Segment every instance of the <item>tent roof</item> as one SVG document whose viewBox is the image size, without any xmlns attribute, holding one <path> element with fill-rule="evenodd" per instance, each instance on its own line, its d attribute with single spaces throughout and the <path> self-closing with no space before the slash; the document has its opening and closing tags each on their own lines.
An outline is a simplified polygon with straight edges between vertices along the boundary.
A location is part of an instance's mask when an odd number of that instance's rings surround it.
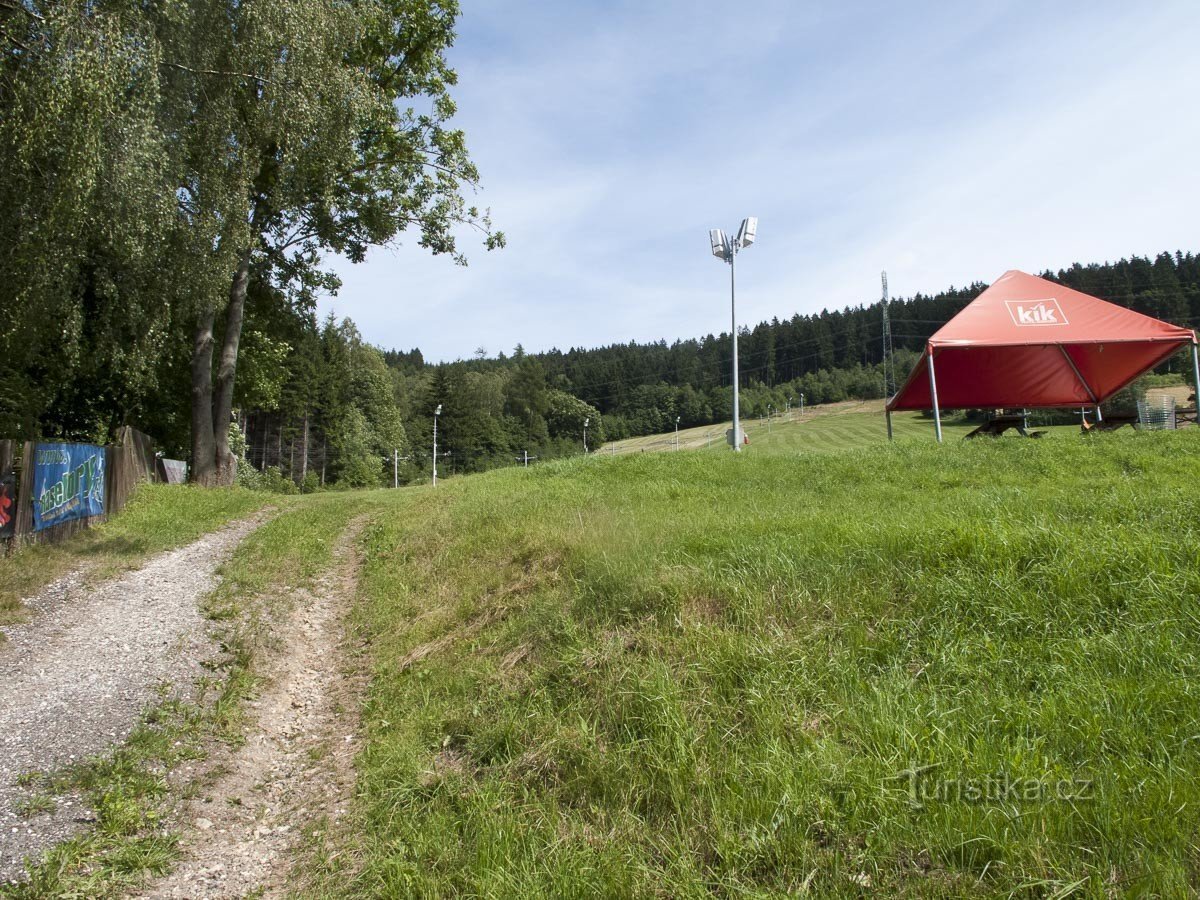
<svg viewBox="0 0 1200 900">
<path fill-rule="evenodd" d="M 931 409 L 928 373 L 929 352 L 933 354 L 940 406 L 947 408 L 1076 406 L 1100 403 L 1194 339 L 1193 332 L 1014 269 L 1003 275 L 929 339 L 927 351 L 899 391 L 888 403 L 888 409 Z"/>
</svg>

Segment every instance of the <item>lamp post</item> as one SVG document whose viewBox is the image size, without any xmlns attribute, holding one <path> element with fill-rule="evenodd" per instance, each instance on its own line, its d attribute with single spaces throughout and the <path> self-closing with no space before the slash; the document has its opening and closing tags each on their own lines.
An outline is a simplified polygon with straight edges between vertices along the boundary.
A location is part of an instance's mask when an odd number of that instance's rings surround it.
<svg viewBox="0 0 1200 900">
<path fill-rule="evenodd" d="M 800 414 L 803 415 L 804 411 L 805 396 L 802 392 L 800 395 Z"/>
<path fill-rule="evenodd" d="M 735 452 L 741 452 L 741 436 L 739 414 L 738 337 L 736 319 L 735 260 L 738 252 L 754 243 L 756 238 L 757 218 L 749 217 L 744 219 L 735 239 L 729 240 L 724 231 L 719 229 L 710 230 L 710 240 L 712 254 L 730 265 L 731 275 L 732 375 L 733 398 L 732 423 L 732 439 Z"/>
<path fill-rule="evenodd" d="M 590 423 L 590 418 L 585 418 L 583 425 L 583 448 L 585 455 L 588 453 L 587 436 L 587 430 Z"/>
<path fill-rule="evenodd" d="M 442 411 L 442 404 L 438 404 L 434 412 L 433 437 L 432 460 L 432 483 L 436 488 L 437 482 L 437 433 L 438 419 Z"/>
<path fill-rule="evenodd" d="M 675 422 L 675 450 L 678 451 L 679 449 L 679 434 L 680 416 L 677 416 Z"/>
</svg>

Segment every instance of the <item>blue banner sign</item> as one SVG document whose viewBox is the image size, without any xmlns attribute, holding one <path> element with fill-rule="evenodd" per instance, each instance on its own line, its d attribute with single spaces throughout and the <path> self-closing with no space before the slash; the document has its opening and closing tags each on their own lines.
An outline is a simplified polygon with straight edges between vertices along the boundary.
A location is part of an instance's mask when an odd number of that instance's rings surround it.
<svg viewBox="0 0 1200 900">
<path fill-rule="evenodd" d="M 35 532 L 68 521 L 103 514 L 105 506 L 105 450 L 102 446 L 59 443 L 37 443 L 34 450 L 33 524 Z"/>
</svg>

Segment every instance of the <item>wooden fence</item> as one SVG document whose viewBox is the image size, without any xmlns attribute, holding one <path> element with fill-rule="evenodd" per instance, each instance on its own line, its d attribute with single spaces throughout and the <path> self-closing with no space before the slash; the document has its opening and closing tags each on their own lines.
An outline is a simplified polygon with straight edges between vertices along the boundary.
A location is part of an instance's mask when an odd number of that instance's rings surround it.
<svg viewBox="0 0 1200 900">
<path fill-rule="evenodd" d="M 93 525 L 102 522 L 122 509 L 139 483 L 159 480 L 152 442 L 148 436 L 128 426 L 118 429 L 116 443 L 105 445 L 105 494 L 103 514 L 63 522 L 35 531 L 33 517 L 34 482 L 35 468 L 33 464 L 35 443 L 0 439 L 0 477 L 11 469 L 16 476 L 17 490 L 14 529 L 12 536 L 4 541 L 4 550 L 9 552 L 21 545 L 35 543 L 56 543 Z"/>
</svg>

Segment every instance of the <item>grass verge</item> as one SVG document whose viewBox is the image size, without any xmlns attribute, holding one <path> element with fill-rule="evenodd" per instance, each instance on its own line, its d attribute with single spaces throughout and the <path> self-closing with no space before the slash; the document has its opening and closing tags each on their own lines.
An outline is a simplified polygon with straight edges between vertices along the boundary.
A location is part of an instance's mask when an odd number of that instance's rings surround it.
<svg viewBox="0 0 1200 900">
<path fill-rule="evenodd" d="M 42 862 L 32 868 L 27 883 L 0 888 L 0 898 L 79 897 L 98 898 L 123 896 L 147 876 L 166 872 L 175 854 L 177 841 L 166 813 L 182 788 L 171 784 L 169 773 L 186 762 L 202 758 L 213 740 L 240 741 L 244 699 L 254 694 L 258 680 L 256 661 L 273 640 L 272 627 L 287 610 L 289 589 L 309 584 L 329 564 L 337 535 L 357 509 L 353 496 L 330 494 L 303 498 L 289 503 L 281 513 L 247 537 L 221 571 L 222 581 L 206 602 L 207 613 L 218 622 L 222 654 L 212 665 L 212 673 L 194 702 L 166 701 L 148 712 L 143 723 L 109 756 L 93 759 L 65 772 L 49 773 L 42 779 L 48 796 L 81 789 L 96 819 L 89 831 L 53 849 Z"/>
<path fill-rule="evenodd" d="M 22 598 L 31 596 L 55 579 L 76 567 L 85 566 L 91 578 L 101 579 L 137 565 L 149 555 L 185 544 L 231 520 L 247 515 L 263 505 L 269 496 L 237 488 L 216 490 L 184 486 L 147 484 L 140 487 L 122 512 L 109 521 L 57 545 L 37 544 L 23 547 L 11 556 L 0 559 L 0 625 L 11 624 L 23 618 Z"/>
<path fill-rule="evenodd" d="M 913 443 L 817 457 L 715 454 L 649 454 L 497 472 L 420 491 L 368 530 L 359 616 L 374 656 L 356 819 L 319 859 L 311 896 L 738 896 L 900 894 L 920 897 L 1190 895 L 1200 887 L 1195 836 L 1200 832 L 1200 630 L 1195 487 L 1200 471 L 1200 434 L 1117 434 L 1081 440 Z"/>
</svg>

